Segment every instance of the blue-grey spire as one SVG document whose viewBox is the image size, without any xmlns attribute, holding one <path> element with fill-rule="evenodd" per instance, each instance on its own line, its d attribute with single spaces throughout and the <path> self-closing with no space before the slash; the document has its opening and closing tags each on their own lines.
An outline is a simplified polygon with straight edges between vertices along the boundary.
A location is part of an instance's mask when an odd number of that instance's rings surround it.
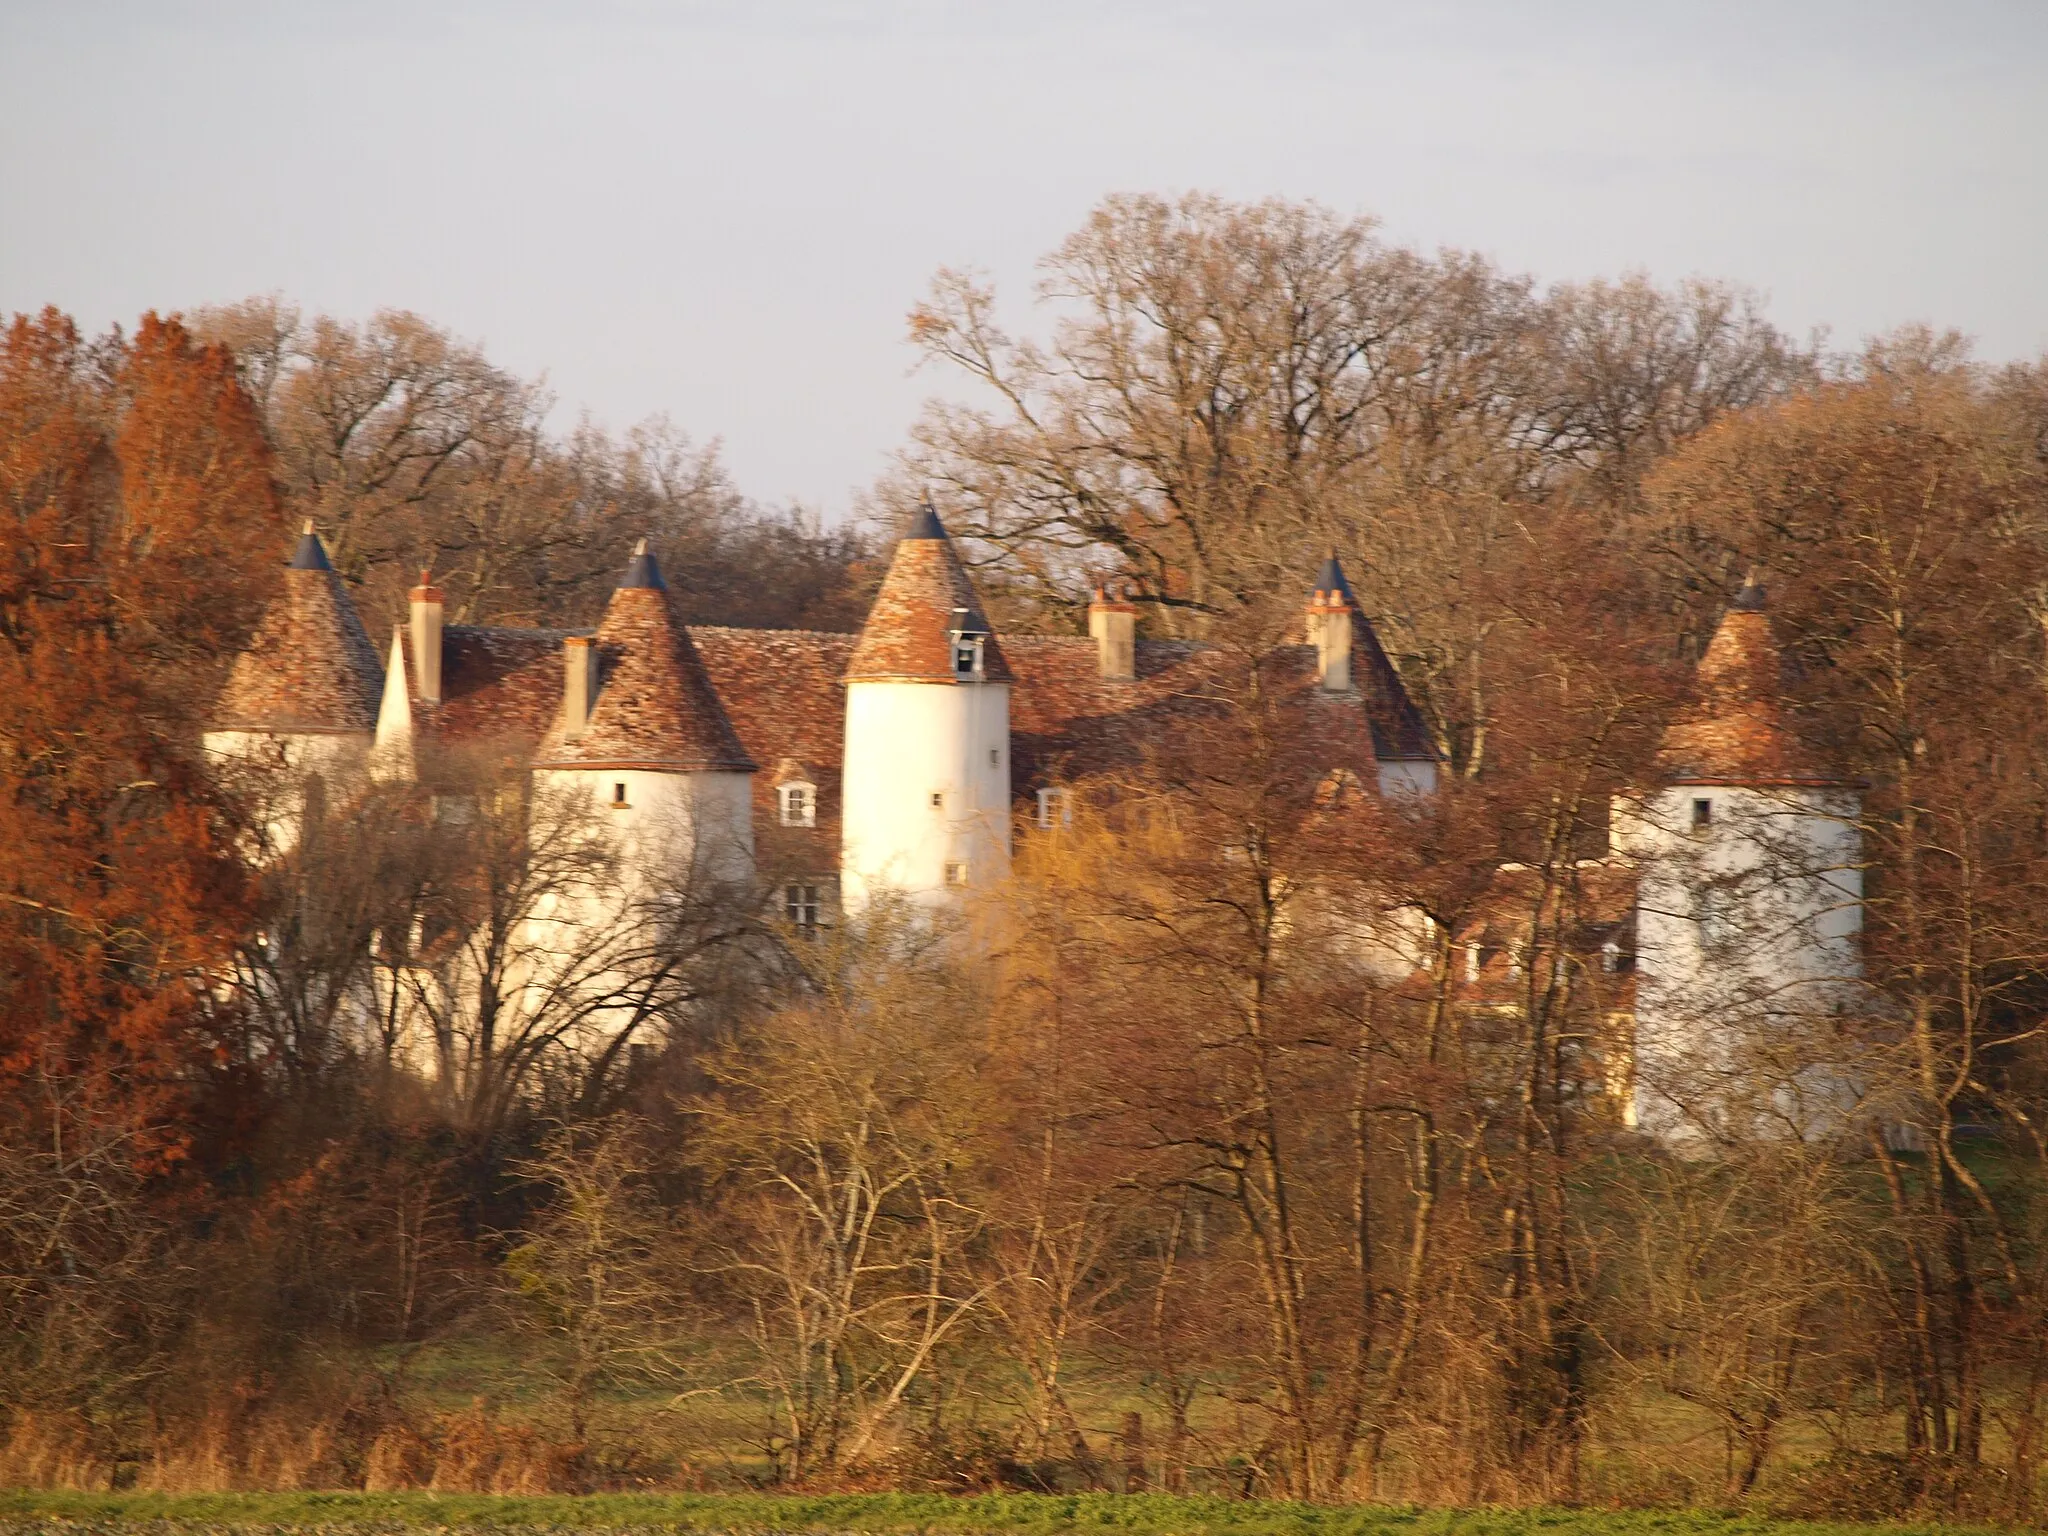
<svg viewBox="0 0 2048 1536">
<path fill-rule="evenodd" d="M 649 550 L 647 540 L 643 537 L 636 545 L 624 575 L 619 584 L 619 588 L 647 588 L 665 590 L 665 581 L 655 558 Z"/>
<path fill-rule="evenodd" d="M 301 570 L 326 571 L 332 568 L 322 541 L 314 529 L 313 521 L 309 517 L 304 523 L 301 537 L 288 564 L 288 568 Z"/>
<path fill-rule="evenodd" d="M 1314 590 L 1318 592 L 1329 592 L 1340 593 L 1347 602 L 1355 605 L 1356 600 L 1334 548 L 1316 578 Z"/>
<path fill-rule="evenodd" d="M 928 501 L 921 504 L 901 538 L 906 541 L 923 540 L 945 540 L 948 536 L 932 505 Z"/>
</svg>

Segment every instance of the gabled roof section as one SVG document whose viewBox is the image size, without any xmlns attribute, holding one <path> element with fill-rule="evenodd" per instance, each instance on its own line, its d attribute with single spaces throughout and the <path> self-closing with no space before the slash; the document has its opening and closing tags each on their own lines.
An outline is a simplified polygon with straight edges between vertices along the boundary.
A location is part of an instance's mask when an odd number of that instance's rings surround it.
<svg viewBox="0 0 2048 1536">
<path fill-rule="evenodd" d="M 838 869 L 845 700 L 844 676 L 856 637 L 845 633 L 693 627 L 689 633 L 747 754 L 759 765 L 776 765 L 775 773 L 757 772 L 752 782 L 764 867 L 774 864 L 830 877 Z M 815 828 L 785 829 L 777 826 L 776 785 L 784 781 L 781 764 L 798 761 L 817 790 Z"/>
<path fill-rule="evenodd" d="M 1354 603 L 1352 677 L 1362 695 L 1374 742 L 1375 754 L 1379 760 L 1438 761 L 1438 756 L 1420 712 L 1378 638 L 1374 627 Z"/>
<path fill-rule="evenodd" d="M 1772 631 L 1764 590 L 1753 578 L 1746 582 L 1724 615 L 1699 666 L 1697 697 L 1665 731 L 1658 760 L 1674 782 L 1777 785 L 1833 783 L 1787 722 L 1782 704 L 1783 654 Z"/>
<path fill-rule="evenodd" d="M 984 634 L 982 680 L 1013 682 L 1010 668 L 966 571 L 935 512 L 928 506 L 921 509 L 899 543 L 850 660 L 846 680 L 895 680 L 958 684 L 953 665 L 951 633 L 961 627 Z"/>
<path fill-rule="evenodd" d="M 666 772 L 753 771 L 756 767 L 735 733 L 688 631 L 675 614 L 654 557 L 643 550 L 636 553 L 627 574 L 635 583 L 616 588 L 596 633 L 600 673 L 597 701 L 583 730 L 571 733 L 558 718 L 539 751 L 537 767 L 632 767 Z"/>
<path fill-rule="evenodd" d="M 283 591 L 267 610 L 249 647 L 236 660 L 215 711 L 214 728 L 296 734 L 373 732 L 385 673 L 354 606 L 310 522 L 283 573 Z"/>
<path fill-rule="evenodd" d="M 1421 715 L 1357 599 L 1334 549 L 1317 575 L 1311 599 L 1351 610 L 1352 618 L 1352 681 L 1364 701 L 1378 760 L 1437 761 L 1438 755 Z"/>
</svg>

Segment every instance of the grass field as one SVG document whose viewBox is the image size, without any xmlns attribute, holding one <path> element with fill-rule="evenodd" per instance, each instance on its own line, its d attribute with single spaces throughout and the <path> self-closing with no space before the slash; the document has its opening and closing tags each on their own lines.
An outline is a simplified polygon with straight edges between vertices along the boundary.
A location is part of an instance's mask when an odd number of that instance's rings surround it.
<svg viewBox="0 0 2048 1536">
<path fill-rule="evenodd" d="M 1925 1525 L 1861 1526 L 1790 1523 L 1694 1512 L 1592 1512 L 1565 1510 L 1428 1510 L 1383 1506 L 1334 1507 L 1152 1495 L 993 1495 L 974 1497 L 893 1494 L 820 1496 L 684 1495 L 505 1496 L 419 1493 L 314 1493 L 181 1495 L 0 1492 L 0 1532 L 123 1533 L 287 1532 L 390 1533 L 465 1530 L 572 1532 L 915 1533 L 919 1536 L 1045 1536 L 1067 1532 L 1123 1536 L 1832 1536 L 1852 1532 L 1958 1536 L 1969 1527 Z"/>
</svg>

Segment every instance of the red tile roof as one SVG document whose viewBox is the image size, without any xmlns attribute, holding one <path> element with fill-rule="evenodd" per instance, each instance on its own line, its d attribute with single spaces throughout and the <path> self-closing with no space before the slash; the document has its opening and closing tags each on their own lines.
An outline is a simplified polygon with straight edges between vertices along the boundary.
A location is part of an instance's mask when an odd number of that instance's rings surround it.
<svg viewBox="0 0 2048 1536">
<path fill-rule="evenodd" d="M 237 658 L 215 711 L 215 728 L 290 733 L 368 732 L 375 728 L 384 668 L 337 573 L 327 566 L 323 554 L 318 565 L 300 565 L 283 570 L 283 590 L 264 615 L 250 647 Z"/>
<path fill-rule="evenodd" d="M 1136 678 L 1128 682 L 1101 679 L 1092 639 L 1016 636 L 1009 642 L 1016 683 L 1011 703 L 1014 792 L 1022 799 L 1042 786 L 1076 779 L 1140 772 L 1186 733 L 1222 724 L 1249 694 L 1249 659 L 1224 648 L 1188 641 L 1139 641 L 1135 646 Z M 1317 683 L 1317 657 L 1312 646 L 1280 646 L 1259 658 L 1260 681 L 1284 712 L 1294 716 L 1293 747 L 1312 750 L 1318 773 L 1342 766 L 1369 782 L 1376 766 L 1375 723 L 1357 695 L 1323 693 Z"/>
<path fill-rule="evenodd" d="M 537 754 L 541 765 L 569 767 L 634 767 L 670 772 L 753 771 L 755 765 L 735 733 L 686 627 L 677 619 L 665 588 L 655 584 L 616 588 L 597 631 L 600 679 L 597 699 L 589 721 L 580 732 L 566 733 L 558 719 Z"/>
<path fill-rule="evenodd" d="M 950 635 L 961 624 L 955 612 L 964 608 L 967 626 L 988 634 L 984 645 L 983 674 L 989 681 L 1011 681 L 1010 670 L 965 569 L 948 537 L 912 537 L 900 540 L 849 662 L 848 679 L 910 680 L 951 683 L 956 677 Z"/>
<path fill-rule="evenodd" d="M 816 826 L 789 830 L 795 860 L 825 870 L 837 870 L 841 811 L 841 771 L 845 710 L 844 677 L 857 637 L 838 633 L 693 627 L 688 631 L 747 754 L 770 771 L 756 773 L 752 786 L 758 822 L 765 827 L 777 824 L 776 769 L 785 757 L 802 763 L 817 787 Z"/>
<path fill-rule="evenodd" d="M 564 684 L 563 641 L 575 631 L 448 625 L 442 631 L 442 700 L 436 706 L 416 697 L 411 701 L 416 729 L 453 745 L 497 741 L 530 751 L 554 725 L 562 707 Z M 404 633 L 409 679 L 418 679 L 409 626 Z"/>
</svg>

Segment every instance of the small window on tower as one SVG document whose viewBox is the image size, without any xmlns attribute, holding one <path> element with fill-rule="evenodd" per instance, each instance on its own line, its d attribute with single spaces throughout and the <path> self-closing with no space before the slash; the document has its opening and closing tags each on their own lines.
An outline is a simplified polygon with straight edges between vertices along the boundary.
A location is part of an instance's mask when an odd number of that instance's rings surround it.
<svg viewBox="0 0 2048 1536">
<path fill-rule="evenodd" d="M 992 748 L 989 751 L 989 763 L 992 768 L 1000 766 L 1000 749 Z"/>
<path fill-rule="evenodd" d="M 621 809 L 628 808 L 627 785 L 623 782 L 614 782 L 610 805 L 615 809 Z"/>
<path fill-rule="evenodd" d="M 968 882 L 968 865 L 964 862 L 950 862 L 945 865 L 944 874 L 945 885 L 953 887 L 964 887 Z"/>
<path fill-rule="evenodd" d="M 1695 831 L 1704 830 L 1712 825 L 1713 803 L 1709 798 L 1697 798 L 1692 801 L 1691 824 Z"/>
<path fill-rule="evenodd" d="M 944 791 L 931 791 L 928 801 L 932 809 L 941 811 L 944 807 Z"/>
</svg>

